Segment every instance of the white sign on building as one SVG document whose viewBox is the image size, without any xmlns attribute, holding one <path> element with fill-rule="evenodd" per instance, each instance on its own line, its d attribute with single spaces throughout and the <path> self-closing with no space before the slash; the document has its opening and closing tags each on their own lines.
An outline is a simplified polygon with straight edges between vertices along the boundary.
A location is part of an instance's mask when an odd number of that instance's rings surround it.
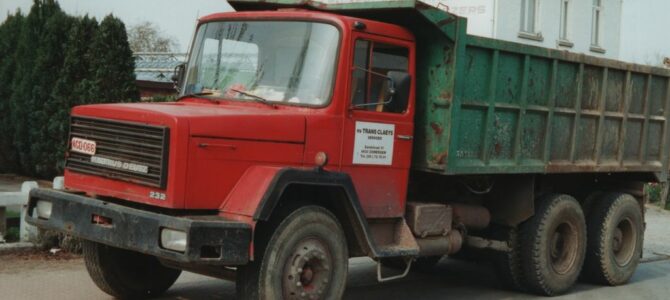
<svg viewBox="0 0 670 300">
<path fill-rule="evenodd" d="M 494 37 L 495 0 L 423 0 L 423 2 L 450 12 L 454 14 L 468 19 L 468 34 L 489 37 Z"/>
</svg>

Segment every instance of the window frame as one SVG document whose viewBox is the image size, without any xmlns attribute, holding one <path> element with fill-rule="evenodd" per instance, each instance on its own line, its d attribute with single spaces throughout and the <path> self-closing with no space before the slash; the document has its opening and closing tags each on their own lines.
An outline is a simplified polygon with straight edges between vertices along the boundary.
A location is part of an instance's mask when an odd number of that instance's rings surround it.
<svg viewBox="0 0 670 300">
<path fill-rule="evenodd" d="M 375 39 L 368 36 L 358 36 L 353 38 L 353 44 L 349 75 L 350 79 L 348 106 L 352 111 L 394 115 L 402 116 L 408 114 L 411 108 L 411 99 L 408 99 L 407 105 L 402 112 L 383 111 L 379 112 L 374 110 L 367 109 L 368 106 L 363 106 L 358 108 L 354 106 L 354 99 L 355 99 L 353 87 L 355 78 L 354 73 L 356 70 L 360 70 L 362 69 L 355 64 L 356 60 L 355 57 L 356 53 L 355 48 L 356 44 L 362 41 L 368 43 L 367 56 L 367 67 L 365 70 L 365 100 L 369 100 L 372 89 L 370 84 L 372 81 L 373 71 L 371 68 L 374 63 L 373 57 L 376 44 L 383 44 L 405 49 L 407 54 L 406 59 L 407 59 L 406 72 L 412 76 L 411 67 L 412 63 L 411 59 L 412 53 L 412 48 L 408 45 L 401 43 L 392 41 Z M 376 105 L 369 105 L 373 109 Z M 411 84 L 413 88 L 413 81 Z M 411 98 L 411 92 L 409 96 Z M 368 104 L 373 102 L 367 102 Z"/>
<path fill-rule="evenodd" d="M 591 37 L 590 46 L 590 51 L 603 54 L 607 51 L 602 47 L 602 30 L 603 28 L 602 23 L 603 23 L 602 19 L 604 7 L 602 0 L 593 0 L 592 7 Z"/>
<path fill-rule="evenodd" d="M 539 31 L 540 23 L 540 19 L 539 15 L 540 9 L 540 0 L 521 0 L 520 23 L 520 29 L 518 35 L 519 38 L 522 38 L 537 41 L 543 41 L 543 39 L 540 29 Z M 530 14 L 531 8 L 532 6 L 532 17 Z"/>
<path fill-rule="evenodd" d="M 214 18 L 199 22 L 196 26 L 195 33 L 190 42 L 189 51 L 186 62 L 184 81 L 177 96 L 184 96 L 185 86 L 188 76 L 192 75 L 188 67 L 190 60 L 199 55 L 196 52 L 201 45 L 196 44 L 201 27 L 211 23 L 244 22 L 260 22 L 264 21 L 275 22 L 302 22 L 319 23 L 333 26 L 338 31 L 338 39 L 336 47 L 332 77 L 333 81 L 327 101 L 322 104 L 314 104 L 292 103 L 284 102 L 274 103 L 281 106 L 301 108 L 320 109 L 329 107 L 333 102 L 336 95 L 336 91 L 338 83 L 338 77 L 340 60 L 344 57 L 342 53 L 342 49 L 346 36 L 341 24 L 333 20 L 303 17 L 293 19 L 282 16 L 276 17 L 264 17 L 258 20 L 250 20 L 246 18 Z M 203 98 L 220 100 L 225 101 L 233 101 L 243 103 L 253 103 L 253 100 L 246 101 L 242 99 L 233 100 L 225 98 L 217 98 L 204 95 L 198 97 Z"/>
<path fill-rule="evenodd" d="M 558 45 L 565 47 L 573 47 L 574 45 L 570 40 L 569 36 L 571 32 L 569 24 L 570 24 L 569 19 L 571 15 L 570 11 L 571 5 L 571 0 L 560 0 L 560 13 L 559 28 L 559 32 Z"/>
</svg>

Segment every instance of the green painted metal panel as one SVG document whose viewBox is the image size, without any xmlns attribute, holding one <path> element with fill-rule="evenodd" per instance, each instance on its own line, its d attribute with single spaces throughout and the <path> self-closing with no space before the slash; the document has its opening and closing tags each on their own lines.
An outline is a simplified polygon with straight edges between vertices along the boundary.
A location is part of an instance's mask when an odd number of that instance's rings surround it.
<svg viewBox="0 0 670 300">
<path fill-rule="evenodd" d="M 670 109 L 670 70 L 632 64 L 562 51 L 467 35 L 465 19 L 415 1 L 342 2 L 331 4 L 305 0 L 238 0 L 229 2 L 238 9 L 265 9 L 283 6 L 303 7 L 398 24 L 407 28 L 415 34 L 417 42 L 417 95 L 416 134 L 413 168 L 446 174 L 550 173 L 575 172 L 653 172 L 665 179 L 668 167 L 668 120 Z"/>
</svg>

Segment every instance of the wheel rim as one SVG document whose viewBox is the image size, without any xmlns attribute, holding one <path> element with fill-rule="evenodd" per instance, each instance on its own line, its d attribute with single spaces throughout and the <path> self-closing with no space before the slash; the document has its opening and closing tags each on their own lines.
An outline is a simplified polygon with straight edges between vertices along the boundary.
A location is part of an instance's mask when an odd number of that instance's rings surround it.
<svg viewBox="0 0 670 300">
<path fill-rule="evenodd" d="M 633 223 L 628 217 L 619 222 L 613 232 L 611 240 L 611 246 L 616 263 L 620 266 L 625 266 L 631 261 L 634 256 L 637 237 L 637 233 L 634 229 Z"/>
<path fill-rule="evenodd" d="M 549 250 L 549 256 L 552 268 L 557 274 L 566 274 L 572 269 L 575 263 L 577 256 L 578 242 L 579 244 L 578 234 L 576 229 L 571 223 L 564 222 L 557 226 L 551 235 L 549 240 L 550 244 Z"/>
<path fill-rule="evenodd" d="M 286 262 L 284 268 L 285 271 L 282 282 L 285 299 L 321 299 L 327 292 L 332 278 L 333 264 L 333 259 L 328 248 L 324 242 L 315 238 L 311 238 L 300 241 L 294 249 L 293 253 Z"/>
</svg>

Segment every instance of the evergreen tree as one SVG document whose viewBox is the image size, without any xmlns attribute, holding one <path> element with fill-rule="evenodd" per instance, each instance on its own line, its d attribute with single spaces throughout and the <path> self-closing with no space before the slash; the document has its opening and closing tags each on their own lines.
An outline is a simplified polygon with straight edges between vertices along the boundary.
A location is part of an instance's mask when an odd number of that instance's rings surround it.
<svg viewBox="0 0 670 300">
<path fill-rule="evenodd" d="M 109 15 L 104 18 L 99 27 L 97 33 L 89 50 L 90 66 L 90 71 L 91 77 L 83 81 L 81 89 L 89 91 L 88 103 L 126 102 L 139 101 L 139 92 L 135 83 L 134 60 L 129 45 L 125 25 L 118 19 L 112 15 Z"/>
<path fill-rule="evenodd" d="M 31 124 L 28 137 L 30 148 L 29 157 L 33 174 L 42 177 L 50 177 L 56 174 L 57 168 L 56 162 L 51 159 L 53 153 L 60 145 L 52 144 L 53 140 L 49 133 L 49 127 L 59 126 L 53 118 L 61 108 L 57 98 L 53 94 L 56 83 L 64 66 L 65 53 L 69 30 L 74 18 L 66 15 L 63 11 L 55 11 L 47 20 L 41 33 L 39 46 L 33 70 L 35 81 L 32 95 L 28 103 L 32 108 L 29 113 Z"/>
<path fill-rule="evenodd" d="M 13 145 L 13 135 L 14 127 L 10 117 L 12 113 L 9 100 L 12 95 L 12 83 L 15 77 L 14 75 L 16 66 L 16 47 L 23 25 L 24 17 L 19 10 L 13 15 L 9 15 L 5 21 L 0 27 L 0 172 L 14 172 L 17 167 L 15 152 Z"/>
<path fill-rule="evenodd" d="M 64 167 L 64 160 L 65 152 L 68 146 L 69 120 L 70 111 L 72 107 L 86 102 L 87 92 L 78 88 L 80 82 L 89 77 L 89 48 L 98 28 L 98 24 L 95 18 L 84 17 L 74 20 L 68 35 L 63 66 L 60 72 L 52 94 L 52 100 L 48 109 L 53 112 L 52 116 L 47 128 L 47 145 L 52 145 L 54 151 L 46 151 L 44 160 L 55 163 L 55 173 L 61 173 Z"/>
<path fill-rule="evenodd" d="M 8 18 L 0 27 L 0 172 L 17 170 L 22 174 L 49 178 L 62 172 L 65 151 L 68 145 L 69 117 L 70 110 L 75 105 L 139 100 L 139 94 L 135 84 L 134 61 L 128 42 L 124 24 L 118 19 L 110 15 L 99 25 L 96 20 L 88 17 L 74 18 L 63 13 L 55 0 L 34 0 L 29 14 L 24 17 L 19 13 Z M 10 160 L 17 167 L 13 170 L 8 167 Z"/>
<path fill-rule="evenodd" d="M 36 175 L 32 166 L 30 136 L 31 126 L 36 125 L 31 121 L 32 112 L 37 104 L 32 101 L 44 92 L 35 83 L 40 81 L 41 76 L 57 76 L 53 74 L 39 74 L 35 68 L 37 59 L 42 60 L 38 56 L 38 52 L 43 55 L 43 51 L 38 51 L 40 47 L 40 41 L 48 19 L 57 12 L 60 12 L 60 6 L 53 0 L 34 0 L 33 5 L 23 24 L 17 45 L 16 54 L 16 66 L 12 88 L 12 95 L 10 99 L 10 108 L 11 114 L 9 119 L 15 127 L 13 135 L 14 145 L 16 151 L 21 173 L 29 175 Z"/>
</svg>

